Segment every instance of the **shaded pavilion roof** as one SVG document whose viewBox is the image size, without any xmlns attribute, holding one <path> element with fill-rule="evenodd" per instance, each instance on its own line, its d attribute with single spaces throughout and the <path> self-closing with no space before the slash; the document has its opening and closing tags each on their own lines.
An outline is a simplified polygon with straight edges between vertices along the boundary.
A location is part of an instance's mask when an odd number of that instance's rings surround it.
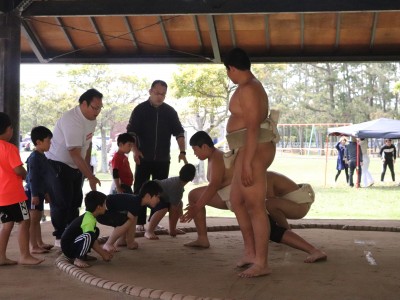
<svg viewBox="0 0 400 300">
<path fill-rule="evenodd" d="M 248 52 L 253 62 L 356 61 L 391 61 L 400 59 L 400 1 L 393 0 L 210 0 L 31 0 L 26 0 L 19 3 L 22 18 L 21 45 L 21 62 L 82 63 L 195 63 L 220 62 L 232 47 L 241 47 Z"/>
</svg>

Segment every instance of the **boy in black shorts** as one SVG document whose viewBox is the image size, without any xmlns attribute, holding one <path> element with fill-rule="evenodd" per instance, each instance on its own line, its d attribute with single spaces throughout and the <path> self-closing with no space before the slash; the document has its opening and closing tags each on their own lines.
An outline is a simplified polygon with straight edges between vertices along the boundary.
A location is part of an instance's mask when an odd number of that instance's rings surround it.
<svg viewBox="0 0 400 300">
<path fill-rule="evenodd" d="M 196 171 L 195 165 L 190 164 L 185 164 L 181 169 L 178 176 L 160 180 L 154 180 L 162 187 L 163 191 L 161 195 L 159 204 L 155 207 L 151 209 L 151 213 L 149 223 L 144 235 L 148 239 L 153 240 L 157 240 L 159 239 L 155 232 L 156 227 L 168 211 L 169 213 L 169 232 L 170 236 L 174 237 L 178 234 L 183 234 L 186 233 L 176 228 L 178 220 L 183 213 L 183 206 L 182 199 L 185 185 L 194 179 Z"/>
<path fill-rule="evenodd" d="M 47 184 L 47 179 L 50 176 L 56 176 L 53 172 L 53 170 L 44 153 L 48 151 L 51 143 L 52 133 L 49 129 L 43 126 L 37 126 L 32 129 L 31 134 L 31 139 L 36 149 L 31 153 L 26 162 L 27 164 L 27 171 L 25 191 L 28 198 L 27 203 L 30 215 L 31 222 L 30 227 L 30 235 L 31 253 L 35 254 L 48 253 L 53 246 L 49 244 L 45 244 L 42 239 L 40 221 L 42 217 L 44 208 L 44 200 L 48 203 L 50 202 L 49 191 L 49 184 Z"/>
<path fill-rule="evenodd" d="M 75 266 L 82 268 L 91 266 L 85 262 L 88 253 L 92 248 L 102 257 L 104 261 L 110 261 L 113 255 L 101 247 L 97 240 L 100 232 L 96 225 L 96 218 L 102 215 L 106 212 L 106 198 L 107 196 L 100 192 L 92 191 L 86 195 L 85 200 L 86 212 L 82 215 L 73 220 L 71 224 L 65 230 L 61 238 L 61 247 L 62 251 L 67 258 L 73 261 Z"/>
<path fill-rule="evenodd" d="M 20 255 L 19 264 L 28 265 L 33 265 L 40 264 L 45 259 L 39 259 L 31 255 L 29 249 L 29 225 L 30 227 L 29 212 L 25 200 L 27 199 L 22 182 L 26 175 L 26 171 L 21 160 L 18 149 L 15 145 L 9 143 L 13 135 L 13 129 L 9 116 L 3 112 L 0 112 L 0 206 L 0 224 L 2 224 L 0 231 L 0 265 L 13 265 L 18 263 L 6 257 L 6 251 L 9 238 L 15 222 L 20 223 L 18 236 Z"/>
<path fill-rule="evenodd" d="M 128 194 L 112 194 L 107 196 L 106 204 L 107 206 L 107 212 L 98 218 L 98 222 L 103 225 L 115 227 L 107 241 L 103 246 L 103 249 L 112 252 L 118 251 L 116 246 L 126 245 L 130 249 L 138 249 L 138 244 L 135 240 L 135 236 L 137 217 L 143 206 L 155 207 L 159 202 L 162 189 L 155 181 L 146 181 L 140 190 L 138 195 Z"/>
</svg>

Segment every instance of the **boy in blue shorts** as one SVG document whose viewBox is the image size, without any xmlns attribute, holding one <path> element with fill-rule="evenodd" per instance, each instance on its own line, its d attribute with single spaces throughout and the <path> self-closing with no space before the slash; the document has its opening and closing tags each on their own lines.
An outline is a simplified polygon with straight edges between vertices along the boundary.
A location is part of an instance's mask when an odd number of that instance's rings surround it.
<svg viewBox="0 0 400 300">
<path fill-rule="evenodd" d="M 48 253 L 53 246 L 49 244 L 45 244 L 42 239 L 40 223 L 44 208 L 44 200 L 49 204 L 50 198 L 48 193 L 49 187 L 47 183 L 47 179 L 50 176 L 55 176 L 52 171 L 53 170 L 44 154 L 50 148 L 52 133 L 49 129 L 43 126 L 37 126 L 32 129 L 31 134 L 31 139 L 36 148 L 27 159 L 27 173 L 25 191 L 28 198 L 27 203 L 31 219 L 30 228 L 30 235 L 31 253 L 37 254 Z"/>
<path fill-rule="evenodd" d="M 111 261 L 113 254 L 105 250 L 101 247 L 97 240 L 100 232 L 96 225 L 96 218 L 102 215 L 106 212 L 106 195 L 100 192 L 94 191 L 90 191 L 85 197 L 86 212 L 82 215 L 73 220 L 71 224 L 66 228 L 61 238 L 61 248 L 63 253 L 68 259 L 73 260 L 74 265 L 81 268 L 89 267 L 90 265 L 85 262 L 88 253 L 92 248 L 102 257 L 104 261 Z"/>
<path fill-rule="evenodd" d="M 138 195 L 128 194 L 112 194 L 107 196 L 106 204 L 107 206 L 107 212 L 98 218 L 98 222 L 103 225 L 115 227 L 107 241 L 103 246 L 103 249 L 112 252 L 118 251 L 117 246 L 126 245 L 128 249 L 138 249 L 138 244 L 135 240 L 135 236 L 137 217 L 143 207 L 146 206 L 155 207 L 159 202 L 162 189 L 155 181 L 148 181 L 143 184 Z"/>
<path fill-rule="evenodd" d="M 194 179 L 196 170 L 193 164 L 185 164 L 180 171 L 179 176 L 169 178 L 162 180 L 154 180 L 160 185 L 163 190 L 160 198 L 160 202 L 156 207 L 152 208 L 149 223 L 144 235 L 148 239 L 153 240 L 157 240 L 159 239 L 155 232 L 156 227 L 168 211 L 169 213 L 169 232 L 170 236 L 175 237 L 178 233 L 183 234 L 184 232 L 176 228 L 177 223 L 180 217 L 183 213 L 183 206 L 182 199 L 184 191 L 184 187 L 186 184 Z"/>
<path fill-rule="evenodd" d="M 29 249 L 29 225 L 30 227 L 29 212 L 25 201 L 27 198 L 23 186 L 23 180 L 26 176 L 26 171 L 23 166 L 17 147 L 9 142 L 13 135 L 13 128 L 9 117 L 5 112 L 0 112 L 0 204 L 0 222 L 1 226 L 0 233 L 0 265 L 14 265 L 18 262 L 7 258 L 6 251 L 10 235 L 15 222 L 20 223 L 18 237 L 20 256 L 18 263 L 25 265 L 36 265 L 41 263 L 45 259 L 39 259 L 31 255 Z"/>
</svg>

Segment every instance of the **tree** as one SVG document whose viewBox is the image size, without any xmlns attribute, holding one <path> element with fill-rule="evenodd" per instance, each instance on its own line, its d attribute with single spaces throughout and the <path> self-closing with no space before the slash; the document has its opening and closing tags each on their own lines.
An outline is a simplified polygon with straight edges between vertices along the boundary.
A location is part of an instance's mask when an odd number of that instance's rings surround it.
<svg viewBox="0 0 400 300">
<path fill-rule="evenodd" d="M 189 117 L 185 120 L 197 130 L 203 130 L 213 134 L 213 130 L 223 125 L 228 116 L 228 107 L 230 96 L 236 88 L 229 80 L 223 67 L 214 65 L 206 65 L 200 66 L 186 65 L 179 68 L 178 72 L 174 73 L 172 87 L 176 98 L 184 98 L 188 103 L 185 115 Z"/>
<path fill-rule="evenodd" d="M 186 65 L 179 68 L 178 72 L 173 75 L 173 79 L 172 88 L 176 98 L 188 101 L 186 110 L 182 114 L 183 120 L 197 131 L 202 130 L 207 132 L 212 136 L 220 137 L 221 129 L 225 130 L 225 122 L 228 116 L 228 106 L 230 97 L 236 87 L 230 81 L 226 74 L 226 70 L 222 66 L 210 65 L 195 66 L 193 65 Z M 200 172 L 198 181 L 205 180 L 204 172 Z M 204 170 L 203 166 L 204 162 L 200 161 L 199 170 Z"/>
<path fill-rule="evenodd" d="M 33 85 L 21 85 L 21 105 L 20 109 L 21 113 L 20 128 L 22 134 L 30 133 L 31 129 L 36 126 L 42 125 L 47 127 L 51 130 L 53 130 L 55 124 L 62 114 L 76 105 L 74 98 L 69 94 L 64 91 L 61 91 L 58 86 L 46 81 L 42 81 Z"/>
</svg>

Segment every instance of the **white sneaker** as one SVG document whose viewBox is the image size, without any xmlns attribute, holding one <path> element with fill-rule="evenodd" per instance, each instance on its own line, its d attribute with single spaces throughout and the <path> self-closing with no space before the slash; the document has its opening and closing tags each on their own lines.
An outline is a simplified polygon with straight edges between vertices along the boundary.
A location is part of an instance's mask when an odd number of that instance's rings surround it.
<svg viewBox="0 0 400 300">
<path fill-rule="evenodd" d="M 54 246 L 60 248 L 61 248 L 61 240 L 60 239 L 56 239 L 54 243 Z"/>
</svg>

